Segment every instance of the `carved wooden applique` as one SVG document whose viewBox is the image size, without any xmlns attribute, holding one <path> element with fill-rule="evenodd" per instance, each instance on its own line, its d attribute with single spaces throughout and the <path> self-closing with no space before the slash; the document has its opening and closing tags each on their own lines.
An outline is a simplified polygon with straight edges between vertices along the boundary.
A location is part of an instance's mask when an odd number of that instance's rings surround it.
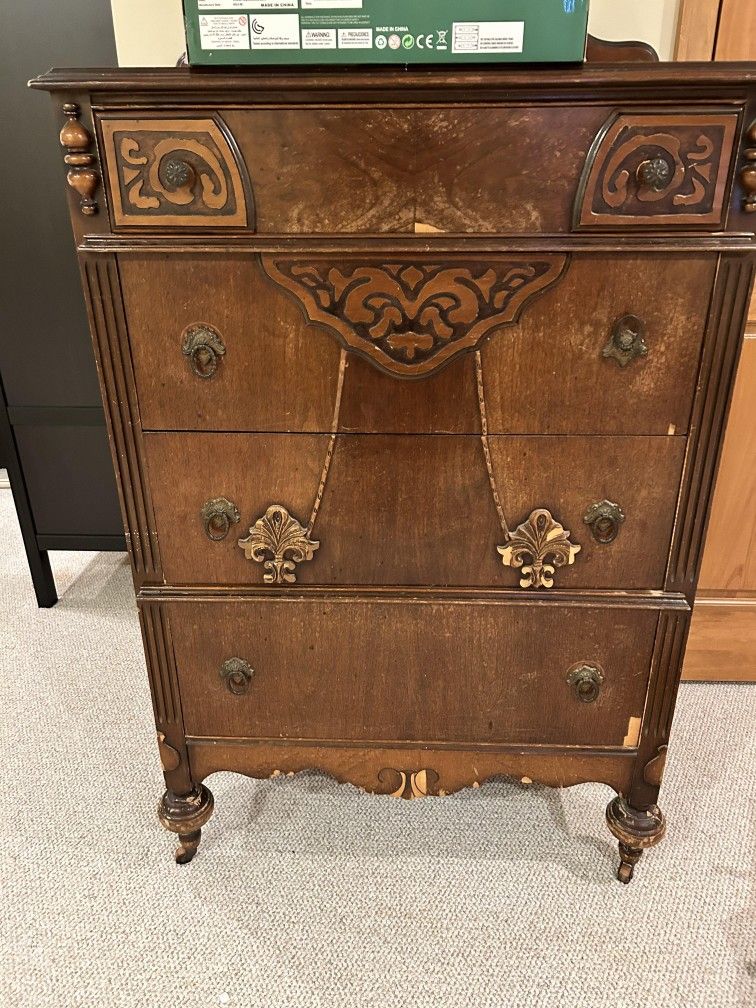
<svg viewBox="0 0 756 1008">
<path fill-rule="evenodd" d="M 331 258 L 263 254 L 261 258 L 267 275 L 291 294 L 304 309 L 310 322 L 322 324 L 338 337 L 346 348 L 362 355 L 380 369 L 398 377 L 419 378 L 433 374 L 459 354 L 476 349 L 494 330 L 516 321 L 527 302 L 556 282 L 563 272 L 567 255 L 495 256 L 473 259 L 448 255 L 420 259 L 399 257 L 390 259 L 366 256 Z"/>
<path fill-rule="evenodd" d="M 191 225 L 199 222 L 214 227 L 254 227 L 253 208 L 246 195 L 240 157 L 234 151 L 233 143 L 220 116 L 199 119 L 167 118 L 101 118 L 100 123 L 108 168 L 114 226 L 142 226 Z"/>
<path fill-rule="evenodd" d="M 588 156 L 576 200 L 574 229 L 630 225 L 680 225 L 716 227 L 723 223 L 726 190 L 738 120 L 738 113 L 682 112 L 659 113 L 646 112 L 637 114 L 615 113 L 602 130 Z"/>
</svg>

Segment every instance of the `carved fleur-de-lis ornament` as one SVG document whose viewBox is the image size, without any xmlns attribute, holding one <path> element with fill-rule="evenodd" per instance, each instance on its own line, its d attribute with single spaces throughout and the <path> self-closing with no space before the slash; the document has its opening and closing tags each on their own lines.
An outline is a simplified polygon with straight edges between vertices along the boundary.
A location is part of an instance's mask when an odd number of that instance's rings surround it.
<svg viewBox="0 0 756 1008">
<path fill-rule="evenodd" d="M 497 548 L 504 565 L 521 569 L 520 586 L 524 588 L 553 588 L 556 568 L 573 564 L 581 546 L 573 543 L 569 540 L 570 533 L 545 509 L 537 509 L 532 512 L 527 520 L 511 533 L 506 544 Z"/>
<path fill-rule="evenodd" d="M 265 514 L 255 522 L 248 537 L 238 541 L 239 547 L 243 549 L 246 558 L 264 564 L 264 582 L 271 584 L 296 583 L 296 564 L 313 559 L 314 553 L 320 546 L 319 542 L 310 540 L 306 529 L 281 505 L 271 505 Z"/>
</svg>

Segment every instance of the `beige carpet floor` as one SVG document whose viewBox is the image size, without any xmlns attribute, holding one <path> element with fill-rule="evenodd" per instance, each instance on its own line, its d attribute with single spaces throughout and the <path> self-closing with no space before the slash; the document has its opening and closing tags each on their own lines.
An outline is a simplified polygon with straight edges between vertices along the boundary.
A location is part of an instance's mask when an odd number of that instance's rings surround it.
<svg viewBox="0 0 756 1008">
<path fill-rule="evenodd" d="M 61 601 L 53 611 L 38 611 L 34 603 L 9 493 L 0 491 L 1 736 L 0 893 L 0 1004 L 5 1008 L 205 1008 L 224 1005 L 270 1008 L 719 1008 L 756 1006 L 756 687 L 690 685 L 683 689 L 663 800 L 670 824 L 667 841 L 643 858 L 634 884 L 624 888 L 614 880 L 615 849 L 602 820 L 609 789 L 589 784 L 561 792 L 500 781 L 444 799 L 408 803 L 368 796 L 316 774 L 262 783 L 222 773 L 211 778 L 217 808 L 194 864 L 176 867 L 170 839 L 157 824 L 153 808 L 162 789 L 127 563 L 121 555 L 54 554 Z"/>
</svg>

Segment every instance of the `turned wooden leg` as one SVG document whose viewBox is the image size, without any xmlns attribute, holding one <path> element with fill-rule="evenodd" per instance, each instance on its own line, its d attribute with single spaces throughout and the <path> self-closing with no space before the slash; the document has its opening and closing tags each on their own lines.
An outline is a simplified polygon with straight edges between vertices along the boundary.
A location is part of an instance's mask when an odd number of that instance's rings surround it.
<svg viewBox="0 0 756 1008">
<path fill-rule="evenodd" d="M 627 884 L 633 877 L 635 866 L 640 859 L 644 850 L 653 846 L 663 839 L 666 828 L 666 822 L 658 806 L 654 805 L 645 810 L 638 810 L 629 805 L 624 797 L 620 795 L 614 798 L 609 804 L 606 811 L 606 818 L 609 829 L 619 842 L 620 864 L 617 875 L 620 882 Z"/>
<path fill-rule="evenodd" d="M 201 828 L 211 817 L 214 806 L 213 796 L 205 785 L 200 784 L 187 794 L 178 795 L 170 791 L 165 792 L 158 807 L 158 816 L 162 825 L 171 832 L 178 834 L 179 844 L 175 854 L 175 861 L 180 864 L 188 864 L 196 854 L 201 838 Z"/>
</svg>

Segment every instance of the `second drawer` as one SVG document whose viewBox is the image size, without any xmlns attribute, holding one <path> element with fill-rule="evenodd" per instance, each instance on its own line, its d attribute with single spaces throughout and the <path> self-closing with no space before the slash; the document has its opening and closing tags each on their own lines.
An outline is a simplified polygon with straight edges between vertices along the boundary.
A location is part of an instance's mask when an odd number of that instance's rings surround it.
<svg viewBox="0 0 756 1008">
<path fill-rule="evenodd" d="M 321 435 L 195 434 L 149 433 L 145 442 L 163 571 L 169 584 L 214 584 L 411 585 L 551 588 L 598 589 L 662 589 L 685 448 L 682 437 L 488 437 L 488 458 L 481 438 L 473 436 Z"/>
</svg>

